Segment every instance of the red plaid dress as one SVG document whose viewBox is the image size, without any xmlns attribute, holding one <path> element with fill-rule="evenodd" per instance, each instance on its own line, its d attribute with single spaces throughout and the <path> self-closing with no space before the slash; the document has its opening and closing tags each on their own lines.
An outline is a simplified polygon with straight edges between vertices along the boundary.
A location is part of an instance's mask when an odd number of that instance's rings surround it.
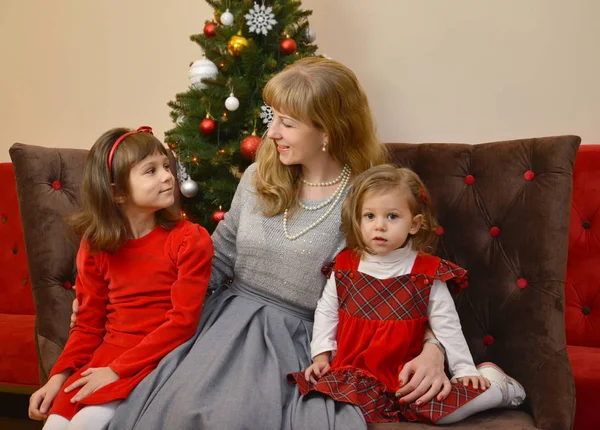
<svg viewBox="0 0 600 430">
<path fill-rule="evenodd" d="M 312 391 L 318 391 L 331 397 L 335 400 L 354 404 L 360 408 L 368 423 L 408 421 L 418 421 L 434 423 L 479 395 L 481 391 L 465 387 L 461 384 L 453 384 L 451 394 L 441 402 L 433 400 L 420 406 L 399 404 L 395 393 L 398 388 L 398 375 L 405 363 L 419 355 L 422 349 L 431 286 L 436 279 L 448 282 L 449 289 L 455 292 L 466 286 L 466 271 L 452 263 L 428 254 L 418 254 L 410 274 L 388 279 L 378 279 L 364 273 L 358 272 L 359 258 L 349 250 L 343 250 L 328 269 L 335 271 L 339 308 L 339 319 L 337 331 L 338 349 L 328 372 L 314 384 L 306 382 L 303 371 L 288 375 L 289 382 L 296 382 L 303 396 Z"/>
</svg>

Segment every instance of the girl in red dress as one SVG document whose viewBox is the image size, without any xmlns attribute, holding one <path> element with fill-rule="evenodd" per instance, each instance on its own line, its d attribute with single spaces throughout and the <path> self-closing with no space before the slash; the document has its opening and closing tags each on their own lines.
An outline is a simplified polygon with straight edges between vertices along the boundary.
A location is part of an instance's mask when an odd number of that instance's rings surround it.
<svg viewBox="0 0 600 430">
<path fill-rule="evenodd" d="M 76 295 L 81 305 L 76 323 L 61 355 L 52 370 L 48 382 L 30 397 L 29 416 L 34 419 L 47 419 L 44 430 L 73 429 L 101 429 L 106 428 L 118 405 L 143 378 L 152 371 L 166 354 L 191 337 L 197 328 L 210 277 L 213 249 L 211 238 L 205 229 L 180 218 L 171 208 L 174 203 L 174 178 L 170 171 L 166 148 L 153 136 L 150 127 L 141 127 L 136 131 L 120 128 L 109 130 L 96 141 L 87 157 L 83 181 L 83 210 L 71 219 L 75 231 L 82 237 L 77 259 Z"/>
<path fill-rule="evenodd" d="M 320 392 L 338 401 L 351 403 L 360 407 L 367 422 L 421 421 L 438 424 L 447 424 L 459 421 L 479 411 L 500 407 L 517 407 L 525 400 L 525 393 L 522 386 L 492 363 L 483 363 L 476 368 L 461 329 L 460 322 L 449 289 L 457 291 L 466 286 L 467 271 L 452 263 L 426 253 L 435 237 L 436 223 L 428 194 L 417 174 L 408 169 L 383 165 L 372 168 L 358 176 L 344 203 L 342 211 L 342 229 L 346 236 L 347 248 L 340 253 L 326 271 L 329 278 L 316 310 L 311 347 L 313 363 L 306 371 L 289 375 L 289 379 L 298 384 L 301 393 Z M 444 400 L 440 396 L 426 403 L 403 404 L 396 392 L 403 384 L 399 379 L 404 365 L 420 353 L 427 322 L 437 339 L 426 339 L 445 349 L 453 389 Z"/>
</svg>

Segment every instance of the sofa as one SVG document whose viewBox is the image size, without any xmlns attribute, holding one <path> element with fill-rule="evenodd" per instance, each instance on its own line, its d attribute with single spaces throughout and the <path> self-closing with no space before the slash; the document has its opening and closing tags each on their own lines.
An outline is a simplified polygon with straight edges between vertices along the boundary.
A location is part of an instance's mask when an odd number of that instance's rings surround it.
<svg viewBox="0 0 600 430">
<path fill-rule="evenodd" d="M 11 392 L 31 392 L 39 385 L 38 362 L 34 339 L 35 309 L 32 297 L 18 203 L 14 170 L 12 163 L 0 163 L 0 182 L 2 186 L 2 195 L 0 199 L 0 342 L 2 349 L 0 356 L 0 391 Z"/>
<path fill-rule="evenodd" d="M 493 361 L 522 382 L 528 394 L 525 407 L 519 410 L 499 410 L 483 413 L 449 427 L 457 429 L 526 429 L 567 430 L 573 427 L 575 404 L 575 387 L 566 347 L 564 285 L 566 271 L 573 167 L 580 141 L 575 135 L 477 144 L 389 144 L 394 163 L 414 169 L 429 187 L 440 220 L 438 254 L 470 270 L 469 287 L 458 297 L 457 306 L 467 341 L 476 362 Z M 74 295 L 61 284 L 66 281 L 72 282 L 77 243 L 67 238 L 63 218 L 80 207 L 79 194 L 85 151 L 69 149 L 52 149 L 15 143 L 9 151 L 15 168 L 33 290 L 38 314 L 36 330 L 42 381 L 46 378 L 68 336 L 70 307 Z M 432 429 L 431 425 L 412 423 L 370 425 L 370 429 Z"/>
<path fill-rule="evenodd" d="M 571 210 L 567 272 L 565 289 L 566 331 L 567 348 L 575 380 L 577 400 L 575 420 L 575 430 L 593 430 L 600 429 L 600 415 L 598 411 L 600 404 L 600 312 L 600 145 L 582 145 L 577 155 L 573 179 L 573 194 Z"/>
</svg>

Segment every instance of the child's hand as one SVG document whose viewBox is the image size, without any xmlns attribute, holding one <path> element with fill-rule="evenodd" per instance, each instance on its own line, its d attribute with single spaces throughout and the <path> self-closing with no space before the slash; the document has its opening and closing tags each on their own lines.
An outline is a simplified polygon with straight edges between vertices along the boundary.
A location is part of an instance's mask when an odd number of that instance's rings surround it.
<svg viewBox="0 0 600 430">
<path fill-rule="evenodd" d="M 330 357 L 330 353 L 325 353 L 317 355 L 313 359 L 313 364 L 306 369 L 305 374 L 306 381 L 309 381 L 316 385 L 316 380 L 323 376 L 330 368 L 330 363 L 329 361 Z"/>
<path fill-rule="evenodd" d="M 83 387 L 71 400 L 71 404 L 79 401 L 101 388 L 120 379 L 117 373 L 116 373 L 109 367 L 102 367 L 100 368 L 90 368 L 80 374 L 84 377 L 79 379 L 66 388 L 65 391 L 67 393 L 79 387 Z"/>
<path fill-rule="evenodd" d="M 480 389 L 484 391 L 488 389 L 491 385 L 489 380 L 482 376 L 465 376 L 458 378 L 454 378 L 450 381 L 454 383 L 456 382 L 461 383 L 467 388 L 470 384 L 475 389 Z"/>
<path fill-rule="evenodd" d="M 31 395 L 30 399 L 28 413 L 30 419 L 37 420 L 42 420 L 48 417 L 47 413 L 49 410 L 53 400 L 59 392 L 63 384 L 68 378 L 68 372 L 62 372 L 51 377 L 46 384 Z"/>
</svg>

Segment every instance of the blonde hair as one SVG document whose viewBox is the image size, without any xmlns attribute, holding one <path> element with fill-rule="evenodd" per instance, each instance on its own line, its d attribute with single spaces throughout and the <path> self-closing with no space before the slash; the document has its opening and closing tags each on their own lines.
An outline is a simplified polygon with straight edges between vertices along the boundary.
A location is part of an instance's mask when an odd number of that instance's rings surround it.
<svg viewBox="0 0 600 430">
<path fill-rule="evenodd" d="M 132 130 L 125 128 L 114 128 L 102 134 L 94 144 L 88 154 L 84 168 L 82 189 L 83 193 L 83 199 L 82 210 L 71 217 L 67 220 L 77 235 L 81 237 L 88 242 L 90 249 L 94 252 L 106 251 L 113 252 L 117 250 L 125 240 L 130 232 L 128 221 L 119 208 L 114 196 L 129 196 L 131 192 L 129 179 L 132 166 L 150 155 L 158 153 L 167 156 L 167 152 L 164 146 L 155 137 L 148 133 L 136 133 L 125 138 L 119 145 L 114 154 L 112 165 L 112 173 L 108 168 L 108 155 L 114 143 L 118 138 Z M 181 217 L 171 208 L 156 211 L 157 224 L 170 231 L 176 225 Z M 114 180 L 111 185 L 111 172 Z"/>
<path fill-rule="evenodd" d="M 342 209 L 342 223 L 341 228 L 346 237 L 347 247 L 360 254 L 369 252 L 362 238 L 360 225 L 362 217 L 362 208 L 367 192 L 385 193 L 395 189 L 400 189 L 405 192 L 412 216 L 423 215 L 422 224 L 420 230 L 412 236 L 412 247 L 415 251 L 432 252 L 437 237 L 435 233 L 437 222 L 435 218 L 433 205 L 428 191 L 418 175 L 408 168 L 398 168 L 389 164 L 374 166 L 357 177 L 344 202 Z"/>
<path fill-rule="evenodd" d="M 295 62 L 269 80 L 263 91 L 263 100 L 267 105 L 319 130 L 325 132 L 328 142 L 327 149 L 330 155 L 341 164 L 348 164 L 356 175 L 387 160 L 387 149 L 376 139 L 375 128 L 366 94 L 352 71 L 338 62 L 318 57 L 306 57 Z M 283 213 L 285 209 L 296 206 L 300 189 L 299 177 L 302 167 L 298 165 L 287 166 L 280 162 L 274 141 L 265 138 L 257 153 L 257 172 L 255 178 L 255 186 L 266 216 L 271 216 Z"/>
</svg>

